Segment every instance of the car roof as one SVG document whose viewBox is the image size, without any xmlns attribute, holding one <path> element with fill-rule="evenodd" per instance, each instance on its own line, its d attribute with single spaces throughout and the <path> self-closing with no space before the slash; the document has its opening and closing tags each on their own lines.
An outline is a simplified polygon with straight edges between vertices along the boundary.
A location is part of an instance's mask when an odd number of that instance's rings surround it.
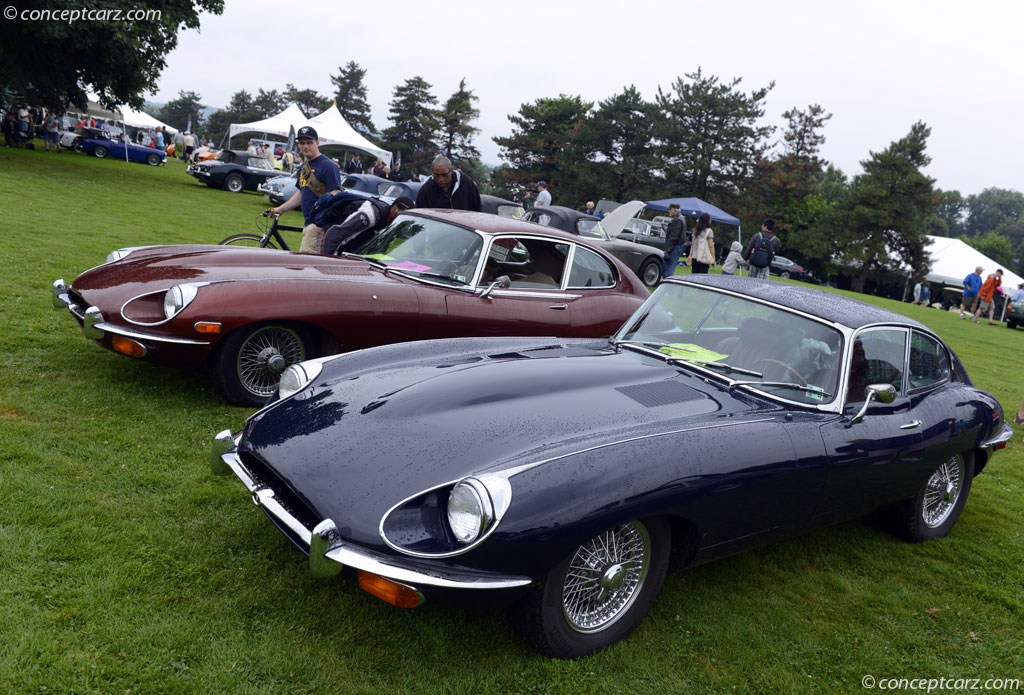
<svg viewBox="0 0 1024 695">
<path fill-rule="evenodd" d="M 527 212 L 547 213 L 562 220 L 571 225 L 578 219 L 583 219 L 600 220 L 598 217 L 563 206 L 551 205 L 553 206 L 529 207 Z"/>
<path fill-rule="evenodd" d="M 930 329 L 907 317 L 880 307 L 843 296 L 811 288 L 776 281 L 755 279 L 747 277 L 708 274 L 704 275 L 677 276 L 669 281 L 706 286 L 711 288 L 735 291 L 784 307 L 799 311 L 855 329 L 869 324 L 892 323 L 915 327 L 931 333 Z"/>
<path fill-rule="evenodd" d="M 415 208 L 407 211 L 407 214 L 416 214 L 475 229 L 489 235 L 517 233 L 538 234 L 561 238 L 578 244 L 582 239 L 577 235 L 565 232 L 559 229 L 517 219 L 482 212 L 442 209 Z"/>
</svg>

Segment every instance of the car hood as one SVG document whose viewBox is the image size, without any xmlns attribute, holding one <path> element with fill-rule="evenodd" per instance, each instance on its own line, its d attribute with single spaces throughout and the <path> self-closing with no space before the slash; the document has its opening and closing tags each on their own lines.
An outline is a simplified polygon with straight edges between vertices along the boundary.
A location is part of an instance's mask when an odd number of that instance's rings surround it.
<svg viewBox="0 0 1024 695">
<path fill-rule="evenodd" d="M 165 290 L 176 284 L 189 283 L 295 281 L 325 281 L 343 278 L 347 282 L 396 282 L 393 275 L 387 275 L 365 260 L 254 248 L 223 246 L 194 245 L 190 246 L 156 246 L 137 249 L 121 260 L 101 265 L 82 273 L 73 283 L 73 289 L 93 304 L 106 308 L 118 308 L 128 299 L 150 292 Z"/>
<path fill-rule="evenodd" d="M 607 341 L 523 339 L 466 339 L 388 346 L 332 358 L 311 387 L 254 415 L 247 424 L 243 448 L 265 462 L 321 518 L 345 519 L 354 534 L 362 527 L 365 542 L 373 542 L 378 521 L 391 506 L 422 491 L 475 474 L 501 471 L 611 443 L 712 422 L 734 422 L 762 402 L 708 383 L 691 371 L 630 350 L 613 351 Z"/>
</svg>

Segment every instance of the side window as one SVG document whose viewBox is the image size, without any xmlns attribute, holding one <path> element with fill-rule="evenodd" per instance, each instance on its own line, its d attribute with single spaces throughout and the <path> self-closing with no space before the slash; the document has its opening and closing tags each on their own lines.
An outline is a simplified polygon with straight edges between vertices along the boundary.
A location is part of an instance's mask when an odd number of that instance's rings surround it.
<svg viewBox="0 0 1024 695">
<path fill-rule="evenodd" d="M 503 275 L 508 276 L 511 282 L 510 288 L 556 289 L 561 287 L 569 248 L 569 244 L 529 238 L 509 238 L 495 239 L 491 247 L 480 284 L 486 284 Z"/>
<path fill-rule="evenodd" d="M 893 385 L 899 393 L 903 390 L 904 359 L 906 350 L 907 331 L 894 329 L 868 330 L 858 335 L 853 344 L 848 385 L 847 403 L 861 402 L 865 401 L 865 391 L 868 385 L 885 383 Z"/>
<path fill-rule="evenodd" d="M 929 336 L 915 331 L 911 338 L 911 344 L 908 375 L 910 389 L 918 389 L 944 382 L 949 379 L 950 371 L 950 364 L 947 351 L 939 342 Z"/>
<path fill-rule="evenodd" d="M 615 283 L 615 277 L 611 267 L 607 261 L 589 249 L 577 245 L 569 277 L 568 288 L 591 288 L 612 287 Z"/>
<path fill-rule="evenodd" d="M 528 220 L 535 223 L 545 226 L 551 226 L 551 216 L 546 213 L 534 212 L 528 214 Z"/>
</svg>

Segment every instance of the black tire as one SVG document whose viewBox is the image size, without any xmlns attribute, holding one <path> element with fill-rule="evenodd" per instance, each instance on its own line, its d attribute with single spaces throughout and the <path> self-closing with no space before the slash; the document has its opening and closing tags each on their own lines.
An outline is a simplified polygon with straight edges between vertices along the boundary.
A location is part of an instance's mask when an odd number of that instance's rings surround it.
<svg viewBox="0 0 1024 695">
<path fill-rule="evenodd" d="M 211 377 L 216 388 L 227 400 L 240 406 L 261 407 L 266 404 L 276 391 L 281 372 L 289 365 L 317 356 L 308 331 L 285 322 L 277 323 L 268 322 L 246 326 L 236 330 L 221 341 L 209 363 Z"/>
<path fill-rule="evenodd" d="M 219 245 L 229 245 L 261 248 L 262 236 L 255 234 L 244 233 L 232 235 L 219 242 Z M 277 249 L 278 248 L 273 239 L 268 239 L 265 248 Z"/>
<path fill-rule="evenodd" d="M 239 193 L 243 191 L 245 186 L 244 178 L 238 174 L 229 174 L 224 181 L 224 188 L 229 191 L 235 193 Z"/>
<path fill-rule="evenodd" d="M 146 163 L 152 166 L 159 166 L 161 162 L 160 156 L 154 153 L 150 153 L 146 158 Z"/>
<path fill-rule="evenodd" d="M 85 152 L 80 138 L 75 138 L 72 143 L 71 147 L 74 151 L 79 152 Z"/>
<path fill-rule="evenodd" d="M 511 618 L 526 640 L 544 654 L 557 658 L 574 659 L 607 647 L 627 637 L 642 621 L 659 592 L 669 561 L 670 532 L 668 523 L 661 517 L 627 523 L 599 534 L 585 543 L 551 570 L 545 579 L 514 607 Z M 622 567 L 630 557 L 634 564 L 630 567 Z M 618 551 L 616 557 L 608 557 L 612 550 Z"/>
<path fill-rule="evenodd" d="M 662 278 L 662 263 L 654 258 L 648 258 L 640 267 L 639 277 L 644 284 L 649 287 L 654 287 L 658 285 Z"/>
<path fill-rule="evenodd" d="M 965 504 L 971 488 L 974 471 L 973 453 L 968 453 L 952 455 L 937 468 L 913 498 L 900 504 L 892 510 L 891 517 L 894 534 L 910 542 L 922 542 L 946 536 L 955 524 Z"/>
<path fill-rule="evenodd" d="M 1011 329 L 1015 329 L 1018 325 L 1013 321 L 1007 319 L 1006 323 L 1007 327 Z"/>
<path fill-rule="evenodd" d="M 784 271 L 780 274 L 780 278 L 785 279 L 790 279 L 791 276 L 789 272 L 785 271 Z"/>
<path fill-rule="evenodd" d="M 104 158 L 108 156 L 109 152 L 108 148 L 104 146 L 97 146 L 93 148 L 93 155 L 99 158 Z"/>
</svg>

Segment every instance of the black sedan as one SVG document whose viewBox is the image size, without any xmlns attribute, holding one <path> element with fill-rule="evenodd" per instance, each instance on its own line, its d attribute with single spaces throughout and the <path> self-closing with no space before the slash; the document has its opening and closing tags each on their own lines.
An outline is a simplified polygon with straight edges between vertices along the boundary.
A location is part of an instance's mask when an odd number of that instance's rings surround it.
<svg viewBox="0 0 1024 695">
<path fill-rule="evenodd" d="M 231 150 L 223 150 L 216 159 L 191 165 L 185 171 L 210 187 L 220 187 L 235 193 L 245 190 L 256 191 L 258 187 L 268 179 L 282 175 L 265 158 L 252 155 L 245 151 Z"/>
<path fill-rule="evenodd" d="M 899 536 L 916 543 L 948 535 L 963 510 L 973 480 L 1013 433 L 994 397 L 974 387 L 958 357 L 930 329 L 895 313 L 815 289 L 712 274 L 663 283 L 611 339 L 462 339 L 395 345 L 292 365 L 282 376 L 277 401 L 249 418 L 242 432 L 218 434 L 212 462 L 215 474 L 235 474 L 278 528 L 307 555 L 317 577 L 347 572 L 368 592 L 399 607 L 418 607 L 428 596 L 497 594 L 518 604 L 512 618 L 529 641 L 546 654 L 573 659 L 625 638 L 641 622 L 658 593 L 667 569 L 701 563 L 802 529 L 833 523 L 884 508 Z"/>
<path fill-rule="evenodd" d="M 817 282 L 812 272 L 801 265 L 783 256 L 775 255 L 771 263 L 770 272 L 776 274 L 782 278 L 787 279 L 793 279 L 813 283 Z"/>
<path fill-rule="evenodd" d="M 629 212 L 625 204 L 608 214 L 603 219 L 562 206 L 552 206 L 536 207 L 526 210 L 522 219 L 578 235 L 595 244 L 616 257 L 625 264 L 649 287 L 657 285 L 661 278 L 664 253 L 661 249 L 649 245 L 637 243 L 621 238 L 610 236 L 606 229 L 622 229 L 629 218 Z M 616 216 L 620 211 L 626 213 L 620 218 Z"/>
</svg>

